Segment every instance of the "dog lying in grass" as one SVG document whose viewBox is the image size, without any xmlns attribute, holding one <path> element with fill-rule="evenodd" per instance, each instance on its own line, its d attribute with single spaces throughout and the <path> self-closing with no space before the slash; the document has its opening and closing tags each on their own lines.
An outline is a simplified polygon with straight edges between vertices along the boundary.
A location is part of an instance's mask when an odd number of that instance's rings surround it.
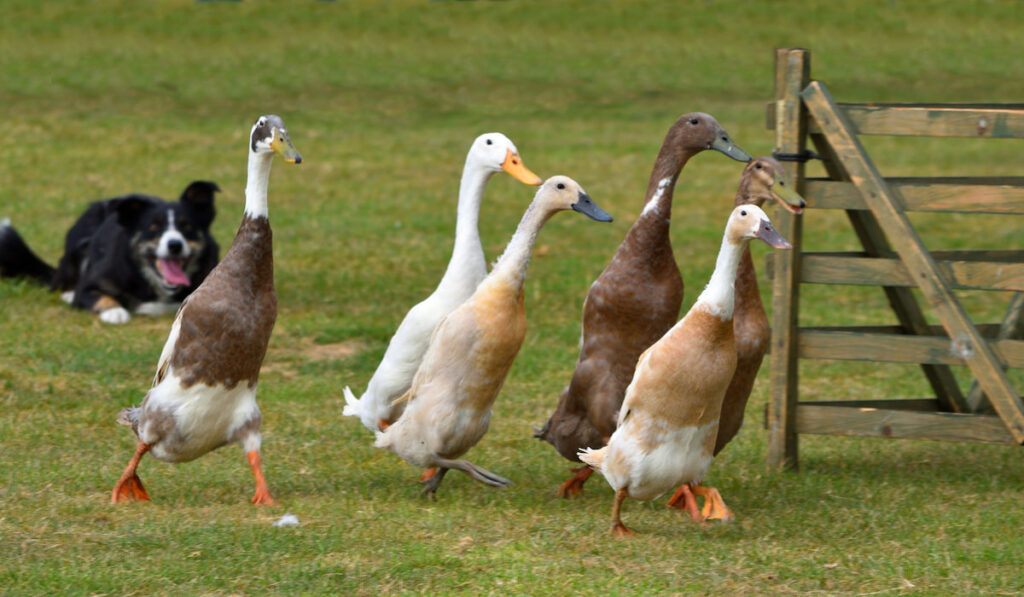
<svg viewBox="0 0 1024 597">
<path fill-rule="evenodd" d="M 73 306 L 95 312 L 104 323 L 121 324 L 130 320 L 131 314 L 158 315 L 175 312 L 183 299 L 202 282 L 219 260 L 219 247 L 209 232 L 215 215 L 214 194 L 221 189 L 213 182 L 195 181 L 188 185 L 177 202 L 169 202 L 154 196 L 132 194 L 93 202 L 67 232 L 64 253 L 55 269 L 35 254 L 8 220 L 0 221 L 0 277 L 20 277 L 48 285 L 51 289 L 62 291 L 62 298 Z"/>
</svg>

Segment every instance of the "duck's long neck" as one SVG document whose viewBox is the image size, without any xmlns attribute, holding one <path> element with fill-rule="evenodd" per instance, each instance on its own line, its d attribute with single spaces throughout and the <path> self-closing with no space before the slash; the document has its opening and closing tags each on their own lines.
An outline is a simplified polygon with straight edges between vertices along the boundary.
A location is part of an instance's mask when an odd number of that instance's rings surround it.
<svg viewBox="0 0 1024 597">
<path fill-rule="evenodd" d="M 540 206 L 534 201 L 527 209 L 518 226 L 516 231 L 492 270 L 491 275 L 507 280 L 517 287 L 521 293 L 533 247 L 538 233 L 553 212 Z"/>
<path fill-rule="evenodd" d="M 695 306 L 699 305 L 707 312 L 720 317 L 724 321 L 732 320 L 735 302 L 735 284 L 738 266 L 748 241 L 733 241 L 725 234 L 716 262 L 715 269 L 708 284 L 699 297 Z"/>
<path fill-rule="evenodd" d="M 680 153 L 667 141 L 661 148 L 651 173 L 644 203 L 644 208 L 641 215 L 665 222 L 666 226 L 670 218 L 675 186 L 681 171 L 691 157 L 698 152 L 687 150 Z"/>
<path fill-rule="evenodd" d="M 445 279 L 464 276 L 466 272 L 476 272 L 481 279 L 486 273 L 486 263 L 478 229 L 479 211 L 485 187 L 494 172 L 466 161 L 460 185 L 454 246 L 451 257 L 442 281 L 442 285 Z M 478 278 L 474 283 L 479 282 Z"/>
<path fill-rule="evenodd" d="M 749 244 L 746 243 L 742 251 L 736 275 L 735 294 L 738 298 L 735 302 L 735 314 L 738 318 L 740 313 L 756 312 L 759 308 L 763 313 L 763 308 L 760 298 L 756 272 L 753 262 Z M 748 180 L 744 178 L 737 192 L 735 200 L 735 206 L 746 205 L 754 205 L 761 208 L 765 202 L 764 198 L 753 196 L 749 189 Z"/>
<path fill-rule="evenodd" d="M 267 192 L 270 173 L 273 157 L 273 153 L 258 153 L 249 151 L 247 180 L 245 192 L 245 214 L 253 218 L 261 217 L 268 218 Z"/>
</svg>

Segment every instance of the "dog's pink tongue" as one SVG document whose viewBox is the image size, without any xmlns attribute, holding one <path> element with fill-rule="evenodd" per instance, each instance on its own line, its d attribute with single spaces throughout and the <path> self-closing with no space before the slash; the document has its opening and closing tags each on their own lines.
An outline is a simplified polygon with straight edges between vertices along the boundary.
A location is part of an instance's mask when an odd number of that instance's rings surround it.
<svg viewBox="0 0 1024 597">
<path fill-rule="evenodd" d="M 173 284 L 188 286 L 190 285 L 190 281 L 188 277 L 183 271 L 180 266 L 176 261 L 169 259 L 157 259 L 158 268 L 166 281 Z"/>
</svg>

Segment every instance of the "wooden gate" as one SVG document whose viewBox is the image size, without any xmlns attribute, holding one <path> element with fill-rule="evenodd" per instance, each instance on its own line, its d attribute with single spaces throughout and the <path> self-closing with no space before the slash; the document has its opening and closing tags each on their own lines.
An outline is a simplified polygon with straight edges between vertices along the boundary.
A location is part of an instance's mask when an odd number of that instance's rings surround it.
<svg viewBox="0 0 1024 597">
<path fill-rule="evenodd" d="M 768 125 L 775 130 L 777 154 L 786 161 L 788 173 L 812 209 L 844 209 L 864 251 L 813 253 L 801 251 L 803 217 L 779 212 L 777 226 L 795 250 L 773 253 L 769 267 L 773 288 L 770 402 L 765 423 L 769 431 L 769 466 L 796 468 L 800 433 L 1024 444 L 1024 404 L 1005 373 L 1006 367 L 1024 368 L 1024 291 L 1024 251 L 928 251 L 906 213 L 916 211 L 1024 214 L 1024 177 L 980 178 L 883 178 L 861 144 L 858 135 L 894 135 L 1002 138 L 1024 138 L 1024 104 L 977 105 L 933 104 L 836 104 L 825 85 L 810 79 L 809 51 L 789 48 L 776 50 L 775 102 L 768 109 Z M 837 359 L 920 364 L 935 398 L 901 399 L 799 401 L 798 359 Z M 899 326 L 799 327 L 800 284 L 880 285 L 899 321 Z M 972 322 L 952 290 L 969 288 L 1016 292 L 1001 323 L 980 326 Z M 828 177 L 808 180 L 803 172 L 808 138 L 823 161 Z M 967 366 L 976 381 L 965 394 L 949 366 Z M 917 288 L 942 326 L 930 326 L 911 288 Z"/>
</svg>

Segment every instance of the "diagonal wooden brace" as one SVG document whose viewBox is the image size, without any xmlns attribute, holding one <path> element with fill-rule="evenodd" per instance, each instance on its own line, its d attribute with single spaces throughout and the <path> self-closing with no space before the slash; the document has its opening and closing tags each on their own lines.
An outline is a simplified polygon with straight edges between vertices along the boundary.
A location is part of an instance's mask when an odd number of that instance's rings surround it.
<svg viewBox="0 0 1024 597">
<path fill-rule="evenodd" d="M 900 205 L 864 149 L 849 123 L 821 82 L 814 81 L 801 94 L 810 115 L 817 123 L 888 238 L 952 340 L 951 350 L 965 361 L 1017 443 L 1024 444 L 1024 403 L 1013 389 L 998 359 L 976 328 L 943 278 L 936 264 Z"/>
</svg>

